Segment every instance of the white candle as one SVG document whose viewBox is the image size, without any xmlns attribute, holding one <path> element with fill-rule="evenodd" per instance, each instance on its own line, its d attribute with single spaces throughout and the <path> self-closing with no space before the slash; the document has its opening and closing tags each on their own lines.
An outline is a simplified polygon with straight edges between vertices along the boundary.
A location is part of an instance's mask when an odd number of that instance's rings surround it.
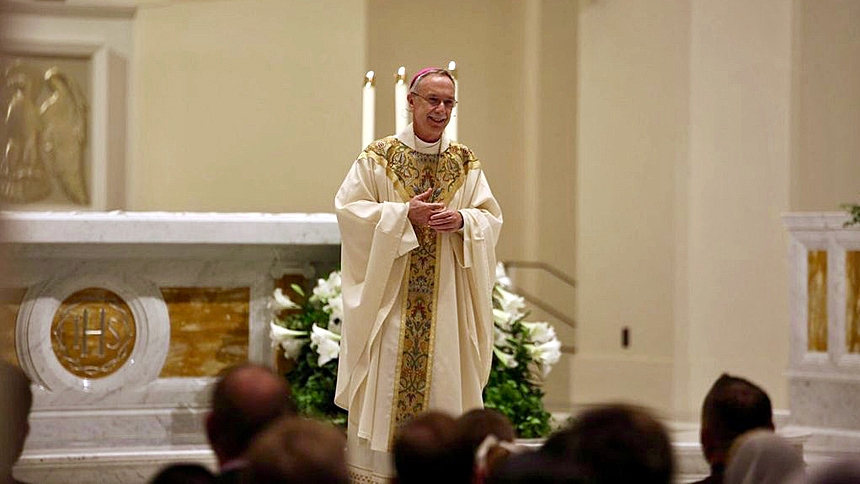
<svg viewBox="0 0 860 484">
<path fill-rule="evenodd" d="M 407 102 L 408 86 L 406 82 L 406 70 L 404 66 L 402 66 L 397 70 L 395 89 L 395 129 L 398 134 L 405 129 L 409 122 L 409 115 L 407 107 Z"/>
<path fill-rule="evenodd" d="M 375 74 L 372 70 L 367 72 L 364 82 L 362 101 L 362 150 L 368 146 L 374 139 L 375 123 Z"/>
<path fill-rule="evenodd" d="M 455 105 L 452 111 L 450 121 L 446 128 L 446 134 L 451 141 L 458 141 L 458 105 Z M 459 99 L 459 82 L 456 73 L 456 64 L 453 60 L 449 62 L 447 70 L 449 71 L 454 79 L 455 99 Z"/>
</svg>

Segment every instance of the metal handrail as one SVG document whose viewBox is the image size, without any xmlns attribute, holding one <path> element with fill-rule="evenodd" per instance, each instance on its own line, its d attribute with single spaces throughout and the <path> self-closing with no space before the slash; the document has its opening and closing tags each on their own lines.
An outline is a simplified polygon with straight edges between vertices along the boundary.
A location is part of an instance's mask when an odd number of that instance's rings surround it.
<svg viewBox="0 0 860 484">
<path fill-rule="evenodd" d="M 514 260 L 512 261 L 504 261 L 502 262 L 505 268 L 511 267 L 526 268 L 535 268 L 543 270 L 549 273 L 570 286 L 575 288 L 577 284 L 573 277 L 558 269 L 544 262 L 530 261 L 518 261 Z"/>
<path fill-rule="evenodd" d="M 576 328 L 576 322 L 574 318 L 568 315 L 537 296 L 519 287 L 513 287 L 514 291 L 525 299 L 529 303 L 554 317 L 566 325 L 572 328 Z M 544 262 L 526 261 L 501 261 L 506 270 L 510 268 L 539 269 L 548 273 L 573 288 L 577 287 L 575 279 L 562 271 Z M 567 346 L 562 346 L 562 352 L 571 353 L 575 352 L 575 347 Z"/>
</svg>

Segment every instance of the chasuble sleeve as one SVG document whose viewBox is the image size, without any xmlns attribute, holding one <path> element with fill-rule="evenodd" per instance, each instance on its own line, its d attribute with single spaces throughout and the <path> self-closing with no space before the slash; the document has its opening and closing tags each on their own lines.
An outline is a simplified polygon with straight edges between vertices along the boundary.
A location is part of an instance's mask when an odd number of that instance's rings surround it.
<svg viewBox="0 0 860 484">
<path fill-rule="evenodd" d="M 474 336 L 473 343 L 478 354 L 482 387 L 486 385 L 491 370 L 493 341 L 492 292 L 495 279 L 495 268 L 496 264 L 495 249 L 503 221 L 500 208 L 481 169 L 471 171 L 464 187 L 463 199 L 464 207 L 460 209 L 464 222 L 462 233 L 463 245 L 454 249 L 459 265 L 466 271 L 469 281 L 469 290 L 472 300 L 476 302 L 475 309 L 474 328 L 468 328 Z"/>
<path fill-rule="evenodd" d="M 335 399 L 337 405 L 348 410 L 359 387 L 366 377 L 369 363 L 369 349 L 381 326 L 395 301 L 405 267 L 406 255 L 419 244 L 408 217 L 408 201 L 400 200 L 387 177 L 384 164 L 365 151 L 353 165 L 335 196 L 335 209 L 342 240 L 341 262 L 344 320 Z"/>
</svg>

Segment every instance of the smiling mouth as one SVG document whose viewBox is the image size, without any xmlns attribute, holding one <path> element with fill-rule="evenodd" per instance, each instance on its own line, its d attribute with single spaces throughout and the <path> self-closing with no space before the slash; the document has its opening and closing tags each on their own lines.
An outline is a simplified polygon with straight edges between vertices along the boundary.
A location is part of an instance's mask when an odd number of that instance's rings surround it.
<svg viewBox="0 0 860 484">
<path fill-rule="evenodd" d="M 444 123 L 447 119 L 447 117 L 439 118 L 435 118 L 437 117 L 430 116 L 429 119 L 435 122 L 440 123 Z"/>
</svg>

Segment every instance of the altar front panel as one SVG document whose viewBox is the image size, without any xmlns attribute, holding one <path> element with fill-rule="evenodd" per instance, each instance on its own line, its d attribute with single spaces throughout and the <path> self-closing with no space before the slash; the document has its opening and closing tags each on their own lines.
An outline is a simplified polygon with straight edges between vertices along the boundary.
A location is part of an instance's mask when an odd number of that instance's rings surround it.
<svg viewBox="0 0 860 484">
<path fill-rule="evenodd" d="M 89 214 L 5 213 L 2 246 L 12 269 L 2 283 L 0 354 L 21 366 L 35 382 L 30 436 L 16 473 L 21 479 L 38 482 L 145 482 L 164 463 L 187 460 L 214 464 L 202 427 L 212 385 L 220 371 L 245 359 L 269 365 L 274 363 L 267 330 L 271 315 L 267 304 L 276 282 L 286 276 L 294 280 L 313 278 L 339 264 L 339 234 L 332 214 L 168 214 L 134 213 Z M 100 476 L 96 481 L 83 475 Z"/>
</svg>

